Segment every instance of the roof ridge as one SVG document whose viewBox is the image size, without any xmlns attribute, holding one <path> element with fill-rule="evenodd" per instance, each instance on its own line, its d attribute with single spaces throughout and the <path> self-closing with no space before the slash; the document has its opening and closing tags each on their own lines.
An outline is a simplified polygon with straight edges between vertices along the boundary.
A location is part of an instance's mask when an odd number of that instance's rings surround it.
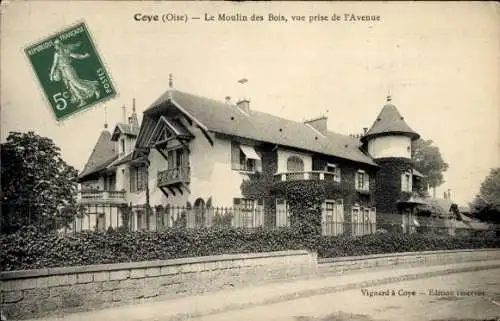
<svg viewBox="0 0 500 321">
<path fill-rule="evenodd" d="M 177 92 L 183 94 L 192 96 L 211 101 L 216 103 L 221 106 L 219 107 L 226 108 L 229 110 L 232 108 L 237 108 L 237 105 L 233 104 L 229 105 L 224 101 L 196 94 L 191 93 L 176 89 L 169 89 L 164 93 L 165 95 L 168 91 L 173 93 Z M 281 120 L 298 124 L 301 124 L 307 127 L 305 121 L 298 121 L 278 116 L 274 114 L 258 110 L 250 109 L 247 114 L 252 117 L 252 113 L 259 113 L 274 117 Z M 326 132 L 336 135 L 339 135 L 352 140 L 356 140 L 351 137 L 347 134 L 332 131 L 327 128 Z M 315 120 L 328 117 L 324 115 L 312 119 Z M 327 135 L 321 134 L 326 137 Z M 306 121 L 311 121 L 310 119 Z M 175 96 L 174 99 L 175 101 Z M 242 112 L 245 113 L 247 112 Z"/>
<path fill-rule="evenodd" d="M 324 131 L 325 139 L 319 139 L 319 135 L 309 128 L 304 121 L 289 119 L 271 113 L 253 109 L 248 110 L 249 117 L 244 117 L 236 108 L 234 104 L 229 104 L 225 101 L 190 93 L 175 89 L 167 89 L 162 96 L 155 100 L 145 112 L 151 111 L 151 120 L 146 124 L 144 123 L 147 117 L 143 117 L 143 122 L 141 126 L 147 125 L 147 129 L 141 129 L 142 136 L 147 135 L 156 119 L 161 113 L 166 101 L 173 101 L 174 106 L 181 107 L 192 117 L 206 127 L 210 131 L 262 141 L 324 154 L 376 166 L 375 161 L 360 148 L 361 144 L 360 140 L 345 134 L 329 130 Z M 139 145 L 144 144 L 143 139 L 138 137 Z"/>
</svg>

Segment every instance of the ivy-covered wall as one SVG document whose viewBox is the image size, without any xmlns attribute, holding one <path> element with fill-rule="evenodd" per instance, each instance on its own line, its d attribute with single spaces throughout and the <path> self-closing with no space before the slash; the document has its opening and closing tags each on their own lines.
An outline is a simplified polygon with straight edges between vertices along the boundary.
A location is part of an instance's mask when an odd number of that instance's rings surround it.
<svg viewBox="0 0 500 321">
<path fill-rule="evenodd" d="M 262 166 L 262 173 L 258 173 L 253 175 L 249 175 L 250 179 L 249 181 L 244 181 L 241 186 L 242 195 L 246 198 L 252 199 L 263 200 L 264 202 L 264 211 L 265 215 L 264 220 L 264 225 L 268 227 L 276 226 L 275 225 L 276 220 L 273 214 L 276 207 L 275 196 L 271 194 L 271 189 L 275 182 L 274 179 L 274 175 L 277 170 L 277 153 L 272 144 L 264 144 L 255 148 L 261 154 Z"/>
<path fill-rule="evenodd" d="M 299 216 L 319 228 L 321 220 L 321 205 L 325 199 L 337 200 L 342 199 L 344 204 L 344 221 L 351 222 L 351 210 L 354 204 L 365 207 L 375 207 L 375 201 L 374 197 L 376 168 L 340 159 L 317 156 L 313 156 L 313 170 L 324 170 L 327 163 L 333 163 L 341 168 L 341 183 L 330 181 L 294 181 L 280 182 L 273 179 L 277 169 L 277 153 L 274 145 L 263 145 L 255 149 L 262 155 L 262 173 L 251 176 L 249 181 L 244 181 L 241 187 L 242 194 L 245 198 L 258 199 L 263 199 L 266 214 L 265 221 L 265 226 L 275 226 L 276 219 L 274 215 L 276 199 L 286 199 L 295 221 Z M 360 168 L 370 175 L 370 190 L 367 194 L 355 191 L 355 174 Z"/>
<path fill-rule="evenodd" d="M 412 160 L 405 158 L 382 158 L 376 160 L 377 164 L 381 166 L 376 176 L 376 185 L 375 196 L 377 207 L 377 213 L 397 213 L 396 201 L 401 200 L 409 199 L 411 193 L 401 191 L 401 174 L 412 169 Z"/>
</svg>

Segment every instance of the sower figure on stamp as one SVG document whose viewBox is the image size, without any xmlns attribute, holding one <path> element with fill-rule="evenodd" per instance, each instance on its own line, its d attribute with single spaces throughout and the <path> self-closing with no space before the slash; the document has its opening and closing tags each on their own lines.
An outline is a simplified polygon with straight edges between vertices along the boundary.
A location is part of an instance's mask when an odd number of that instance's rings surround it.
<svg viewBox="0 0 500 321">
<path fill-rule="evenodd" d="M 79 78 L 75 70 L 71 64 L 71 59 L 84 59 L 90 56 L 88 53 L 81 54 L 72 52 L 80 44 L 64 44 L 59 40 L 55 40 L 54 44 L 55 50 L 53 62 L 49 77 L 51 81 L 63 81 L 70 93 L 72 102 L 79 102 L 79 107 L 86 105 L 86 100 L 94 96 L 99 99 L 98 81 L 92 81 Z"/>
</svg>

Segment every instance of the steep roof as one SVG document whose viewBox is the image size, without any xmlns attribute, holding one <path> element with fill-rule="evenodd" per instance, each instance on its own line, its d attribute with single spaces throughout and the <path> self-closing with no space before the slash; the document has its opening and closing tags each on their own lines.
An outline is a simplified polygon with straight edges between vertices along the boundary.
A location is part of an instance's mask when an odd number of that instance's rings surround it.
<svg viewBox="0 0 500 321">
<path fill-rule="evenodd" d="M 325 136 L 304 123 L 289 120 L 254 110 L 244 112 L 235 106 L 227 103 L 175 90 L 168 90 L 145 111 L 136 147 L 145 147 L 145 138 L 151 130 L 150 128 L 163 108 L 168 108 L 164 103 L 170 100 L 180 109 L 203 125 L 208 131 L 246 138 L 304 150 L 337 157 L 371 165 L 377 166 L 371 157 L 362 152 L 360 148 L 361 144 L 359 140 L 354 138 L 328 131 Z"/>
<path fill-rule="evenodd" d="M 81 181 L 87 176 L 91 174 L 96 173 L 104 169 L 112 162 L 118 157 L 117 150 L 116 152 L 114 142 L 111 141 L 111 133 L 106 129 L 101 132 L 101 133 L 93 150 L 84 168 L 78 177 L 78 180 Z"/>
<path fill-rule="evenodd" d="M 382 109 L 372 126 L 363 137 L 362 140 L 365 141 L 372 137 L 381 135 L 392 134 L 401 134 L 409 136 L 413 139 L 417 139 L 421 136 L 415 132 L 405 121 L 397 109 L 396 106 L 390 103 L 391 99 L 388 96 L 388 102 Z"/>
<path fill-rule="evenodd" d="M 122 134 L 136 137 L 139 131 L 138 127 L 132 126 L 129 124 L 121 123 L 117 123 L 113 132 L 113 134 L 111 138 L 112 140 L 116 140 L 118 137 L 117 128 L 121 133 Z"/>
</svg>

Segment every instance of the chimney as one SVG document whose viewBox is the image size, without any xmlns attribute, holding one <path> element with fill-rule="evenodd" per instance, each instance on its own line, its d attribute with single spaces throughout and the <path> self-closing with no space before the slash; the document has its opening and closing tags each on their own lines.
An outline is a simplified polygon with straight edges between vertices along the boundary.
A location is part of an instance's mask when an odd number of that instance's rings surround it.
<svg viewBox="0 0 500 321">
<path fill-rule="evenodd" d="M 313 127 L 322 134 L 325 135 L 326 135 L 327 129 L 327 118 L 326 116 L 323 116 L 310 120 L 305 121 L 304 123 L 309 125 Z"/>
<path fill-rule="evenodd" d="M 126 118 L 127 120 L 126 113 L 126 108 L 124 104 L 122 107 L 122 122 L 125 123 L 126 123 Z"/>
<path fill-rule="evenodd" d="M 365 136 L 368 130 L 367 126 L 366 128 L 365 126 L 363 129 L 363 133 Z"/>
<path fill-rule="evenodd" d="M 238 92 L 239 92 L 238 96 L 238 100 L 236 104 L 238 108 L 247 113 L 249 112 L 250 108 L 250 101 L 247 96 L 247 92 L 246 94 L 247 88 L 246 83 L 248 83 L 248 79 L 244 78 L 241 79 L 236 82 L 240 85 L 238 85 Z"/>
</svg>

